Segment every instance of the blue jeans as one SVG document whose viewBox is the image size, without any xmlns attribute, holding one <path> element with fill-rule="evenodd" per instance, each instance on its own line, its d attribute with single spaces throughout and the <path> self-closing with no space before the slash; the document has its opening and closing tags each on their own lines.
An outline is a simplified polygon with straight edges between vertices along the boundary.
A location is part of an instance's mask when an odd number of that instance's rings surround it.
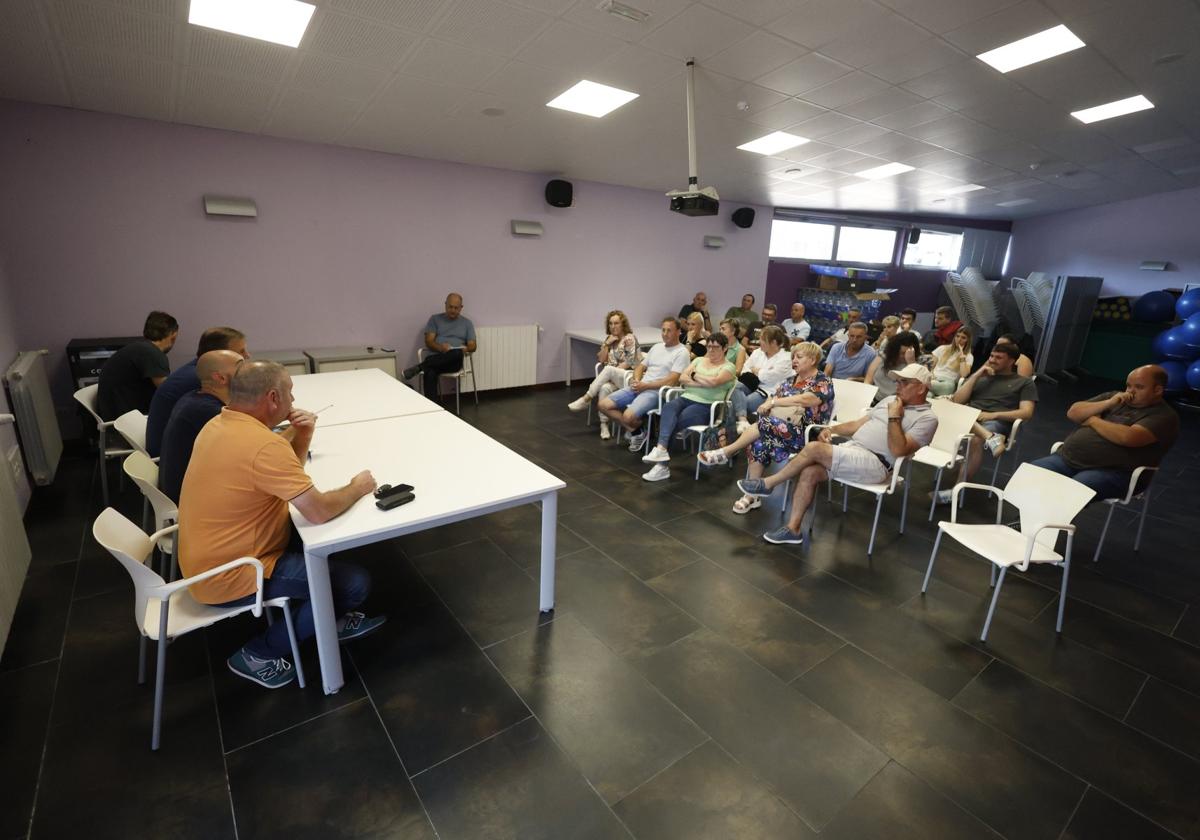
<svg viewBox="0 0 1200 840">
<path fill-rule="evenodd" d="M 746 418 L 751 413 L 757 412 L 758 409 L 767 398 L 756 390 L 752 392 L 747 391 L 745 384 L 738 382 L 731 392 L 730 396 L 734 418 Z"/>
<path fill-rule="evenodd" d="M 681 396 L 665 404 L 661 413 L 658 439 L 657 443 L 665 448 L 669 448 L 669 442 L 676 429 L 681 426 L 685 428 L 692 425 L 706 425 L 710 414 L 710 404 L 697 402 Z"/>
<path fill-rule="evenodd" d="M 1117 468 L 1079 470 L 1069 465 L 1061 455 L 1055 453 L 1030 462 L 1034 465 L 1071 478 L 1096 492 L 1095 501 L 1114 498 L 1123 498 L 1127 492 L 1131 473 Z"/>
<path fill-rule="evenodd" d="M 293 600 L 293 617 L 298 644 L 316 635 L 303 550 L 289 548 L 276 562 L 270 577 L 264 580 L 263 601 L 278 597 L 287 597 Z M 370 573 L 358 565 L 329 559 L 328 564 L 335 616 L 341 616 L 362 604 L 371 589 Z M 272 659 L 290 656 L 291 649 L 285 621 L 276 621 L 262 634 L 248 641 L 243 648 L 258 659 Z M 218 606 L 230 606 L 252 604 L 256 597 L 252 594 Z"/>
</svg>

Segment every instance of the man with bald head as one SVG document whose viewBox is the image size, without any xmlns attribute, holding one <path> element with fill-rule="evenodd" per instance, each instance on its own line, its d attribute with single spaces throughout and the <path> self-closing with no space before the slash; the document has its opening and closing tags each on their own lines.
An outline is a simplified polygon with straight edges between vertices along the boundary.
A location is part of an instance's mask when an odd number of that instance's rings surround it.
<svg viewBox="0 0 1200 840">
<path fill-rule="evenodd" d="M 197 359 L 194 369 L 200 384 L 199 389 L 183 396 L 175 404 L 162 436 L 159 466 L 159 488 L 170 498 L 177 503 L 196 437 L 209 420 L 218 415 L 229 399 L 229 384 L 243 359 L 240 354 L 231 350 L 213 350 L 203 354 Z"/>
<path fill-rule="evenodd" d="M 265 361 L 244 361 L 229 382 L 228 404 L 199 431 L 183 483 L 179 509 L 178 556 L 183 575 L 194 576 L 241 557 L 255 557 L 263 564 L 263 600 L 283 596 L 293 600 L 296 640 L 309 639 L 315 632 L 303 546 L 290 522 L 289 501 L 308 521 L 317 524 L 334 519 L 376 488 L 370 471 L 359 472 L 343 487 L 326 491 L 318 490 L 304 471 L 317 416 L 293 406 L 291 377 L 279 363 Z M 233 673 L 267 688 L 279 688 L 294 680 L 286 623 L 277 621 L 263 634 L 249 641 L 226 662 Z M 329 559 L 328 568 L 340 643 L 358 638 L 378 628 L 385 619 L 355 611 L 370 591 L 370 577 L 366 570 L 345 561 Z M 250 604 L 255 600 L 256 579 L 253 567 L 242 565 L 193 584 L 189 591 L 199 602 L 223 606 Z M 286 419 L 295 431 L 290 441 L 271 430 Z"/>
<path fill-rule="evenodd" d="M 427 322 L 424 333 L 424 345 L 430 352 L 420 363 L 403 370 L 402 379 L 409 379 L 423 372 L 424 386 L 423 393 L 431 398 L 436 397 L 438 378 L 442 373 L 452 373 L 462 370 L 464 354 L 476 352 L 476 333 L 472 322 L 461 314 L 463 309 L 463 299 L 460 294 L 452 292 L 446 298 L 444 312 L 432 315 Z"/>
<path fill-rule="evenodd" d="M 1134 369 L 1127 377 L 1125 390 L 1105 392 L 1090 399 L 1076 402 L 1068 410 L 1067 417 L 1079 426 L 1065 440 L 1057 452 L 1031 463 L 1070 477 L 1095 491 L 1097 500 L 1124 497 L 1132 472 L 1139 466 L 1157 466 L 1178 437 L 1180 422 L 1178 415 L 1163 398 L 1168 378 L 1166 371 L 1158 365 L 1146 365 Z"/>
</svg>

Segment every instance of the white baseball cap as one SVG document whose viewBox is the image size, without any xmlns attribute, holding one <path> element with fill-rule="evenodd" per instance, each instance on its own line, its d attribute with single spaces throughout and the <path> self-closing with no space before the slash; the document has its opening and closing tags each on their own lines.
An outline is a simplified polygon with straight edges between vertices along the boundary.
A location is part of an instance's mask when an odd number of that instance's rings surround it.
<svg viewBox="0 0 1200 840">
<path fill-rule="evenodd" d="M 925 366 L 918 363 L 910 363 L 901 369 L 888 372 L 888 376 L 892 379 L 897 381 L 903 379 L 917 380 L 927 387 L 929 386 L 931 379 L 931 375 L 929 371 Z"/>
</svg>

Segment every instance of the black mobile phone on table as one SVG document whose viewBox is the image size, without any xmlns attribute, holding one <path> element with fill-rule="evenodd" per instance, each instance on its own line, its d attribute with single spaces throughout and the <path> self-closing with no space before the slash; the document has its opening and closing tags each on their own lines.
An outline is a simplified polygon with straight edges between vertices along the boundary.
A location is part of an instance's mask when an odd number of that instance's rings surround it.
<svg viewBox="0 0 1200 840">
<path fill-rule="evenodd" d="M 379 485 L 374 492 L 375 498 L 380 499 L 393 494 L 408 492 L 414 489 L 412 485 L 406 484 L 402 484 L 394 486 L 389 484 Z"/>
<path fill-rule="evenodd" d="M 388 510 L 406 504 L 414 499 L 415 495 L 410 490 L 409 492 L 397 493 L 389 495 L 376 501 L 376 506 L 381 510 Z"/>
</svg>

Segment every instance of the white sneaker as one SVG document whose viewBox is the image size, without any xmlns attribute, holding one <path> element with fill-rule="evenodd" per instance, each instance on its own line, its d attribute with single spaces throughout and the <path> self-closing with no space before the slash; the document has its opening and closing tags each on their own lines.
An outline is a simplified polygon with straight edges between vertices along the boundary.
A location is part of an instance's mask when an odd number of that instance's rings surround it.
<svg viewBox="0 0 1200 840">
<path fill-rule="evenodd" d="M 736 434 L 740 436 L 750 425 L 750 424 L 746 418 L 739 418 L 737 421 L 735 426 Z"/>
<path fill-rule="evenodd" d="M 646 455 L 641 459 L 646 463 L 664 463 L 669 461 L 670 457 L 667 448 L 661 445 L 657 445 Z"/>
<path fill-rule="evenodd" d="M 637 433 L 629 435 L 629 452 L 636 452 L 642 449 L 645 443 L 646 437 L 646 433 Z"/>
<path fill-rule="evenodd" d="M 578 412 L 585 411 L 591 403 L 591 398 L 586 394 L 568 404 L 568 409 L 573 412 Z"/>
<path fill-rule="evenodd" d="M 666 480 L 670 477 L 670 469 L 665 463 L 657 463 L 649 471 L 642 476 L 643 480 L 651 482 Z"/>
<path fill-rule="evenodd" d="M 600 422 L 600 429 L 599 436 L 601 440 L 608 440 L 612 437 L 610 429 L 609 421 L 607 417 L 601 417 Z"/>
<path fill-rule="evenodd" d="M 1005 450 L 1005 445 L 1006 439 L 1004 434 L 994 433 L 983 442 L 985 446 L 994 457 L 999 457 Z"/>
</svg>

